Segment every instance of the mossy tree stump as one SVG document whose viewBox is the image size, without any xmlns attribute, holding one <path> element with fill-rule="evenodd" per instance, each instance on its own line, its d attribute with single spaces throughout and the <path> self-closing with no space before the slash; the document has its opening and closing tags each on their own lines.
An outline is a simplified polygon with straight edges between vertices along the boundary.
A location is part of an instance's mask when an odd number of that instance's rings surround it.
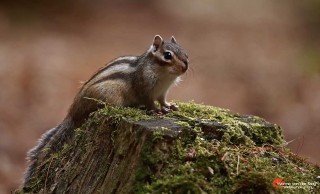
<svg viewBox="0 0 320 194">
<path fill-rule="evenodd" d="M 309 164 L 283 147 L 282 131 L 280 127 L 255 116 L 246 116 L 233 113 L 227 110 L 191 103 L 178 103 L 180 110 L 168 114 L 164 116 L 147 116 L 144 111 L 132 108 L 115 108 L 107 106 L 92 114 L 85 124 L 81 128 L 75 129 L 75 135 L 71 141 L 64 145 L 62 150 L 56 153 L 51 153 L 49 144 L 42 151 L 44 156 L 37 161 L 37 170 L 32 176 L 32 182 L 17 193 L 179 193 L 267 193 L 314 192 L 319 189 L 319 185 L 293 190 L 277 188 L 271 184 L 277 178 L 281 178 L 286 182 L 317 182 L 316 178 L 320 173 L 319 167 Z"/>
</svg>

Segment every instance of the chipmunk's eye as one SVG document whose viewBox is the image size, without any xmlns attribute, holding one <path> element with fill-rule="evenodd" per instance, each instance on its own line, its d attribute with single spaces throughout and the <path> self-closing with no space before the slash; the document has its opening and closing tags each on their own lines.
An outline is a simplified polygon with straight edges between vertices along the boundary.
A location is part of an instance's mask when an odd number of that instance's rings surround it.
<svg viewBox="0 0 320 194">
<path fill-rule="evenodd" d="M 164 52 L 164 57 L 167 61 L 168 60 L 172 59 L 172 55 L 171 52 Z"/>
</svg>

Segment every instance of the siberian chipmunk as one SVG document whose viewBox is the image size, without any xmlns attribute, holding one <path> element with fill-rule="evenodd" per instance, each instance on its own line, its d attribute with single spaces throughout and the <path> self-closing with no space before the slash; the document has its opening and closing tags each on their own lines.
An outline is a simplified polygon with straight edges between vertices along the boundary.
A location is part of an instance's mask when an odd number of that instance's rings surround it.
<svg viewBox="0 0 320 194">
<path fill-rule="evenodd" d="M 163 41 L 162 36 L 156 35 L 150 48 L 143 54 L 139 56 L 127 56 L 116 58 L 105 66 L 100 69 L 87 81 L 84 84 L 76 96 L 72 104 L 66 117 L 61 124 L 45 133 L 41 138 L 38 145 L 28 152 L 28 158 L 30 161 L 30 165 L 27 170 L 23 187 L 27 186 L 33 173 L 35 172 L 35 166 L 42 151 L 50 141 L 52 150 L 57 151 L 67 142 L 72 138 L 75 129 L 81 126 L 90 113 L 98 109 L 100 105 L 95 101 L 87 98 L 91 98 L 99 100 L 115 106 L 124 106 L 135 107 L 144 106 L 149 111 L 166 113 L 171 110 L 177 110 L 177 107 L 166 102 L 167 92 L 171 85 L 178 81 L 180 76 L 186 72 L 188 68 L 188 57 L 182 47 L 178 45 L 176 39 L 172 36 L 170 41 Z M 160 108 L 156 107 L 155 101 L 159 101 Z"/>
</svg>

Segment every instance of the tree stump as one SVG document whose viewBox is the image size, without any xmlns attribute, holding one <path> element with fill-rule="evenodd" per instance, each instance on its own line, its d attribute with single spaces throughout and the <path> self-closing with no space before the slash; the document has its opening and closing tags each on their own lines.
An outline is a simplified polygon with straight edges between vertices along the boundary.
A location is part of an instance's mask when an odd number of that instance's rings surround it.
<svg viewBox="0 0 320 194">
<path fill-rule="evenodd" d="M 36 163 L 36 172 L 33 173 L 31 183 L 15 193 L 150 193 L 250 193 L 313 192 L 319 190 L 319 184 L 294 190 L 287 190 L 277 183 L 273 184 L 274 180 L 279 178 L 285 182 L 295 183 L 302 182 L 308 182 L 317 183 L 317 178 L 320 174 L 319 167 L 308 163 L 285 148 L 281 128 L 258 117 L 233 113 L 227 110 L 193 103 L 177 103 L 181 109 L 165 115 L 147 116 L 143 110 L 131 108 L 118 108 L 106 106 L 91 115 L 83 126 L 75 130 L 74 137 L 58 152 L 51 152 L 49 144 L 41 152 L 42 156 Z"/>
</svg>

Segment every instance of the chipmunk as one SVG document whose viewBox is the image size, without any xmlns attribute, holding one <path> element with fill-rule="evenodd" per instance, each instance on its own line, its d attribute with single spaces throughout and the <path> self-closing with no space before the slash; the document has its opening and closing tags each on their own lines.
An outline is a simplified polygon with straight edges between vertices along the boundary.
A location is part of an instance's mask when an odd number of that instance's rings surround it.
<svg viewBox="0 0 320 194">
<path fill-rule="evenodd" d="M 105 102 L 110 105 L 135 107 L 144 106 L 149 112 L 166 113 L 172 110 L 178 110 L 177 106 L 170 104 L 165 100 L 170 86 L 179 81 L 179 77 L 187 71 L 188 67 L 188 57 L 182 47 L 178 45 L 176 39 L 172 36 L 170 41 L 164 41 L 161 36 L 156 35 L 150 48 L 143 54 L 139 56 L 127 56 L 116 58 L 105 66 L 100 69 L 87 81 L 83 85 L 78 93 L 75 97 L 73 102 L 66 117 L 61 124 L 42 135 L 38 145 L 28 152 L 28 157 L 30 164 L 25 175 L 23 187 L 27 187 L 31 180 L 31 177 L 34 172 L 38 158 L 43 157 L 42 151 L 50 141 L 50 149 L 54 152 L 59 150 L 73 135 L 75 129 L 81 126 L 91 113 L 99 108 L 99 104 L 95 101 L 88 99 L 91 98 Z M 159 102 L 160 108 L 156 107 L 155 101 Z"/>
</svg>

